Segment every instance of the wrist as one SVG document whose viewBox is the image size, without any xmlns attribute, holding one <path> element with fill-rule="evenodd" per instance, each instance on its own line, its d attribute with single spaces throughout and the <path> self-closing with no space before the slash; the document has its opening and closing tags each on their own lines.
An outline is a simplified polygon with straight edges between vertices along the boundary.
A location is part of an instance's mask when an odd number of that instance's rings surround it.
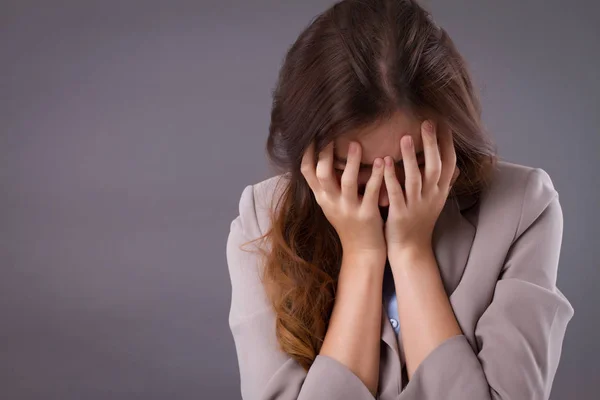
<svg viewBox="0 0 600 400">
<path fill-rule="evenodd" d="M 365 263 L 378 265 L 379 264 L 385 264 L 387 256 L 386 248 L 379 250 L 342 250 L 342 260 L 350 260 L 354 263 L 365 264 Z"/>
<path fill-rule="evenodd" d="M 386 253 L 356 252 L 347 252 L 342 255 L 340 274 L 349 274 L 353 276 L 360 275 L 361 279 L 368 279 L 372 278 L 377 279 L 380 275 L 382 278 L 385 267 L 386 259 Z"/>
<path fill-rule="evenodd" d="M 417 260 L 431 256 L 433 256 L 433 250 L 431 246 L 419 245 L 410 245 L 408 246 L 398 247 L 398 246 L 390 248 L 388 252 L 388 258 L 392 267 L 392 268 L 397 265 L 409 265 L 415 263 Z"/>
</svg>

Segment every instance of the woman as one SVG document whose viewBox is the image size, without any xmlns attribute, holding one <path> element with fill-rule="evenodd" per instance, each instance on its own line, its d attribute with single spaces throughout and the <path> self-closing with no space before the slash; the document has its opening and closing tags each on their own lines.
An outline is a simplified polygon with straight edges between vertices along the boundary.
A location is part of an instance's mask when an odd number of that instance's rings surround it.
<svg viewBox="0 0 600 400">
<path fill-rule="evenodd" d="M 245 188 L 240 198 L 239 215 L 232 223 L 227 245 L 227 257 L 232 286 L 229 322 L 236 346 L 243 399 L 415 399 L 548 399 L 560 356 L 562 342 L 574 309 L 555 285 L 562 234 L 562 211 L 550 177 L 543 170 L 500 161 L 481 124 L 479 103 L 464 61 L 447 35 L 414 0 L 344 0 L 322 13 L 303 31 L 286 56 L 275 92 L 267 148 L 271 161 L 282 170 L 280 175 Z"/>
</svg>

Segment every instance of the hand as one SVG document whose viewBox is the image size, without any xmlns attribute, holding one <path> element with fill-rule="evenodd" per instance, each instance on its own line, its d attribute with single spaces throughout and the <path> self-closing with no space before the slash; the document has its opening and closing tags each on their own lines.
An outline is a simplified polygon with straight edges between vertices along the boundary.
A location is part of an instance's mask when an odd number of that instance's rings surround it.
<svg viewBox="0 0 600 400">
<path fill-rule="evenodd" d="M 418 166 L 413 142 L 411 136 L 406 135 L 401 138 L 401 147 L 405 176 L 405 196 L 396 177 L 393 159 L 389 156 L 385 157 L 384 177 L 390 203 L 388 216 L 385 227 L 388 255 L 390 259 L 406 250 L 419 250 L 431 248 L 433 230 L 438 217 L 444 206 L 452 184 L 458 175 L 459 171 L 456 167 L 456 155 L 452 138 L 452 133 L 448 128 L 439 133 L 439 149 L 438 145 L 436 127 L 426 120 L 421 126 L 421 132 L 423 139 L 425 160 L 424 177 L 422 177 Z"/>
<path fill-rule="evenodd" d="M 319 155 L 319 159 L 315 170 L 314 141 L 302 157 L 301 171 L 308 183 L 325 215 L 338 234 L 345 254 L 351 253 L 355 255 L 372 255 L 382 258 L 385 262 L 386 254 L 386 246 L 383 228 L 383 221 L 378 208 L 378 203 L 380 188 L 383 181 L 383 161 L 380 157 L 374 160 L 372 174 L 366 186 L 365 192 L 361 199 L 358 194 L 358 176 L 362 150 L 360 144 L 354 141 L 350 144 L 346 165 L 339 184 L 333 169 L 334 150 L 332 141 Z"/>
</svg>

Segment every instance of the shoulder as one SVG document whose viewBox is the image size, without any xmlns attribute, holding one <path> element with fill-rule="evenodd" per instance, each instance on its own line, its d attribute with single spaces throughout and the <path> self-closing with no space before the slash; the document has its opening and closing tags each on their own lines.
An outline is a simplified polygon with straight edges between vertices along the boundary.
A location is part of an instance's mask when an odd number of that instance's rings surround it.
<svg viewBox="0 0 600 400">
<path fill-rule="evenodd" d="M 511 220 L 516 223 L 515 236 L 518 236 L 529 226 L 551 205 L 560 211 L 560 206 L 558 202 L 558 193 L 548 173 L 541 168 L 522 165 L 504 161 L 498 161 L 488 186 L 482 194 L 479 214 L 481 218 L 491 217 Z"/>
<path fill-rule="evenodd" d="M 479 213 L 480 219 L 492 215 L 496 218 L 503 218 L 514 221 L 517 225 L 515 235 L 519 234 L 536 219 L 553 203 L 559 210 L 558 193 L 549 174 L 541 168 L 512 163 L 507 161 L 498 161 L 496 165 L 488 186 L 482 193 L 480 198 Z M 277 202 L 289 184 L 289 180 L 287 174 L 280 174 L 246 186 L 241 193 L 239 204 L 239 219 L 248 238 L 255 238 L 261 236 L 269 229 L 271 212 L 277 207 Z"/>
<path fill-rule="evenodd" d="M 239 211 L 238 219 L 244 230 L 245 236 L 251 239 L 256 238 L 262 235 L 269 229 L 271 213 L 273 209 L 277 206 L 277 202 L 283 193 L 289 181 L 287 175 L 281 174 L 263 180 L 252 184 L 248 184 L 243 190 L 241 194 L 238 207 Z"/>
<path fill-rule="evenodd" d="M 226 255 L 232 290 L 232 296 L 229 320 L 230 325 L 237 333 L 237 327 L 251 316 L 260 313 L 271 310 L 261 279 L 263 260 L 260 254 L 264 248 L 260 245 L 250 245 L 263 236 L 269 228 L 270 218 L 270 211 L 269 206 L 279 190 L 284 187 L 282 176 L 276 176 L 244 187 L 240 195 L 238 215 L 232 220 L 226 246 Z"/>
<path fill-rule="evenodd" d="M 501 197 L 503 199 L 510 197 L 522 200 L 526 197 L 530 200 L 540 201 L 544 202 L 558 195 L 551 178 L 545 170 L 539 168 L 512 163 L 505 161 L 498 161 L 495 168 L 486 196 L 489 198 Z"/>
</svg>

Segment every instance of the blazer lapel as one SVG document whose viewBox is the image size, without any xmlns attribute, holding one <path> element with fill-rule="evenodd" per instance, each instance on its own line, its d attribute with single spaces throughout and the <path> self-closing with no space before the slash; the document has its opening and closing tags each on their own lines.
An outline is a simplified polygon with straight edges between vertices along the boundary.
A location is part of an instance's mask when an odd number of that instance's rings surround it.
<svg viewBox="0 0 600 400">
<path fill-rule="evenodd" d="M 449 298 L 459 284 L 466 266 L 475 234 L 476 229 L 467 219 L 463 214 L 466 210 L 474 205 L 476 200 L 473 196 L 462 196 L 448 199 L 437 221 L 433 231 L 432 246 L 446 292 Z"/>
</svg>

